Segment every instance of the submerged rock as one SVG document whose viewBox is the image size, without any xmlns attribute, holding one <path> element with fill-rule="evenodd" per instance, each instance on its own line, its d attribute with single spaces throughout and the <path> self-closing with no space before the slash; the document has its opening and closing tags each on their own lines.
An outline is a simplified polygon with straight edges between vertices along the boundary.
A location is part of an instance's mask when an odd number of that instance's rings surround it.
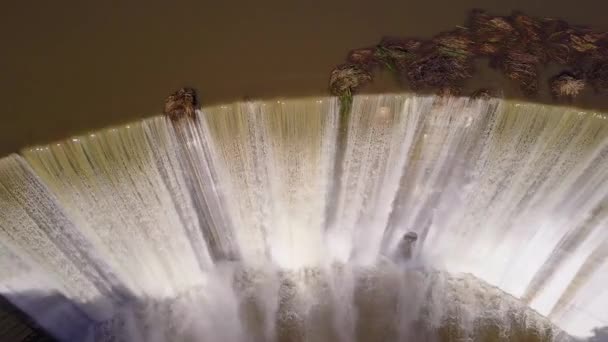
<svg viewBox="0 0 608 342">
<path fill-rule="evenodd" d="M 410 231 L 403 236 L 398 246 L 398 252 L 400 257 L 406 260 L 408 260 L 412 258 L 414 252 L 415 246 L 416 240 L 417 242 L 418 237 L 417 233 Z"/>
</svg>

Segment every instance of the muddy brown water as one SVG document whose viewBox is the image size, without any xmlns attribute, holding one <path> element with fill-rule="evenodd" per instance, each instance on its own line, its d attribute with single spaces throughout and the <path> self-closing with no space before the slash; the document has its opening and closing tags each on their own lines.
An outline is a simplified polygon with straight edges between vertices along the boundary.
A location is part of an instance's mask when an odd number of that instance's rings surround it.
<svg viewBox="0 0 608 342">
<path fill-rule="evenodd" d="M 172 91 L 185 85 L 196 86 L 203 95 L 203 103 L 227 102 L 245 98 L 267 98 L 327 94 L 327 82 L 330 69 L 343 60 L 348 49 L 375 44 L 383 35 L 427 37 L 464 23 L 468 10 L 482 7 L 491 13 L 506 15 L 517 8 L 531 15 L 559 17 L 576 24 L 584 24 L 607 30 L 606 16 L 607 2 L 603 0 L 489 0 L 368 1 L 364 0 L 313 1 L 195 1 L 99 2 L 70 0 L 61 3 L 12 1 L 3 4 L 0 13 L 0 39 L 2 46 L 0 57 L 0 92 L 2 107 L 0 111 L 0 156 L 29 145 L 50 142 L 72 135 L 156 114 L 161 111 L 163 98 Z M 576 105 L 594 108 L 608 108 L 608 102 L 601 97 L 586 95 Z M 377 92 L 397 89 L 392 81 L 386 77 L 366 91 Z M 481 76 L 484 81 L 499 82 L 491 72 Z"/>
</svg>

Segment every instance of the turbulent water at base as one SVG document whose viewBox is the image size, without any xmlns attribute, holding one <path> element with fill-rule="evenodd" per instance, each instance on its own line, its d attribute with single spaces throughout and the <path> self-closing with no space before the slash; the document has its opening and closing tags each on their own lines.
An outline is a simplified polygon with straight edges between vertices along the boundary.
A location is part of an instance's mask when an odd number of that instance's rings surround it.
<svg viewBox="0 0 608 342">
<path fill-rule="evenodd" d="M 348 120 L 340 120 L 337 99 L 327 98 L 245 103 L 203 109 L 196 120 L 174 123 L 159 117 L 24 151 L 0 160 L 0 292 L 56 337 L 66 341 L 347 341 L 547 340 L 570 339 L 561 330 L 575 336 L 592 336 L 593 330 L 608 326 L 608 122 L 605 115 L 571 109 L 496 100 L 442 99 L 409 95 L 356 96 Z M 410 231 L 419 236 L 415 244 L 405 246 L 402 237 Z"/>
</svg>

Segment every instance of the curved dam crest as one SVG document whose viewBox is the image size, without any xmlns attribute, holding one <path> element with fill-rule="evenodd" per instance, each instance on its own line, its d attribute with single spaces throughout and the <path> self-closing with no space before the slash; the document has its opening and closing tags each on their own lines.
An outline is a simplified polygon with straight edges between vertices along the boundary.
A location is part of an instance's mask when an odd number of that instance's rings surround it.
<svg viewBox="0 0 608 342">
<path fill-rule="evenodd" d="M 472 338 L 480 325 L 499 325 L 494 335 L 508 339 L 515 326 L 536 329 L 545 340 L 568 338 L 548 328 L 547 320 L 572 336 L 587 337 L 608 324 L 608 187 L 608 121 L 606 115 L 569 108 L 517 103 L 497 99 L 477 100 L 396 94 L 355 97 L 349 116 L 341 122 L 336 98 L 319 98 L 239 103 L 202 109 L 195 120 L 170 121 L 161 116 L 28 150 L 0 159 L 0 293 L 59 339 L 111 341 L 217 340 L 230 341 L 329 341 L 410 340 L 422 334 L 430 340 L 441 340 L 445 334 Z M 412 231 L 419 237 L 406 258 L 402 255 L 402 237 Z M 454 321 L 461 328 L 449 330 Z"/>
</svg>

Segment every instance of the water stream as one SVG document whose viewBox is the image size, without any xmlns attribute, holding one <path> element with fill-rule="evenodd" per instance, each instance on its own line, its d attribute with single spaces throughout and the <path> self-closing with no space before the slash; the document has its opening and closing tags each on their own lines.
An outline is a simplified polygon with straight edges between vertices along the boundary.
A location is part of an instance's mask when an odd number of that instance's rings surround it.
<svg viewBox="0 0 608 342">
<path fill-rule="evenodd" d="M 338 101 L 328 98 L 242 103 L 202 109 L 197 120 L 172 123 L 162 116 L 23 151 L 0 160 L 0 292 L 56 337 L 68 341 L 396 341 L 445 340 L 447 335 L 479 339 L 480 334 L 515 340 L 520 330 L 533 329 L 540 340 L 566 338 L 559 330 L 581 337 L 592 335 L 593 329 L 608 326 L 608 172 L 608 121 L 606 115 L 567 108 L 493 100 L 446 99 L 402 94 L 355 97 L 346 135 L 340 135 Z M 404 247 L 403 235 L 416 232 L 417 242 Z"/>
</svg>

